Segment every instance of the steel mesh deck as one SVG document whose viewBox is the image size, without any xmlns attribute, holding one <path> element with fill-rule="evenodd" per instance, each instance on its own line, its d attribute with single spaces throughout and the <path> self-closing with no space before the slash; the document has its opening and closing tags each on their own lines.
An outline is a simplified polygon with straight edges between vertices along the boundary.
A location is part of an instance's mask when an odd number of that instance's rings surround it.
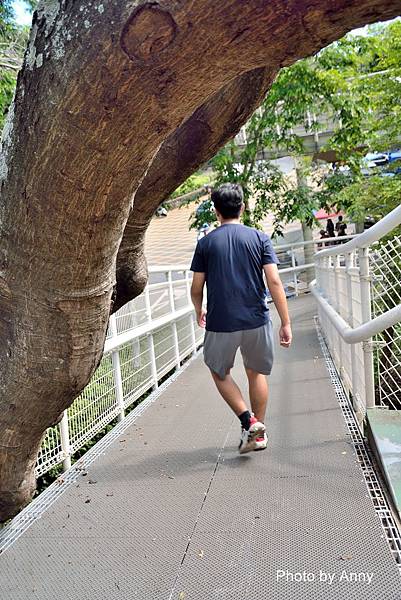
<svg viewBox="0 0 401 600">
<path fill-rule="evenodd" d="M 294 327 L 294 345 L 290 351 L 277 349 L 276 362 L 270 382 L 271 397 L 268 410 L 269 449 L 264 452 L 240 457 L 236 451 L 239 434 L 238 421 L 216 394 L 208 372 L 200 358 L 193 362 L 106 451 L 81 474 L 33 525 L 0 556 L 0 597 L 5 600 L 91 600 L 106 599 L 175 600 L 243 600 L 283 598 L 287 600 L 338 599 L 401 600 L 400 578 L 368 491 L 330 381 L 315 331 L 311 298 L 302 298 L 290 303 Z M 238 381 L 245 382 L 239 363 L 235 368 Z M 370 583 L 361 579 L 365 573 L 374 573 Z M 334 574 L 332 583 L 319 580 Z"/>
</svg>

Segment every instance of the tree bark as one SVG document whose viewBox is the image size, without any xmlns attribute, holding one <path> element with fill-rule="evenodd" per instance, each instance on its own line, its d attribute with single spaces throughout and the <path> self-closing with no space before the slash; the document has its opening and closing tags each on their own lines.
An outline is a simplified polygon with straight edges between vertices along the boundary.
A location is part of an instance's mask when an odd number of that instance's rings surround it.
<svg viewBox="0 0 401 600">
<path fill-rule="evenodd" d="M 142 292 L 146 284 L 148 275 L 144 247 L 144 239 L 147 228 L 157 206 L 165 199 L 201 165 L 214 156 L 219 148 L 225 144 L 241 127 L 262 101 L 276 73 L 269 68 L 260 68 L 243 74 L 231 82 L 203 105 L 180 127 L 170 135 L 161 147 L 136 193 L 117 256 L 116 289 L 112 310 L 113 313 Z"/>
<path fill-rule="evenodd" d="M 42 2 L 34 15 L 30 41 L 3 136 L 0 167 L 0 521 L 9 518 L 30 500 L 35 487 L 33 468 L 43 432 L 84 388 L 101 359 L 115 278 L 117 254 L 134 196 L 164 141 L 200 107 L 242 73 L 267 66 L 272 74 L 303 56 L 310 55 L 354 27 L 398 15 L 399 3 L 395 0 L 304 0 L 247 0 L 199 0 L 195 2 L 172 0 L 144 3 L 137 0 L 95 3 L 50 0 Z"/>
</svg>

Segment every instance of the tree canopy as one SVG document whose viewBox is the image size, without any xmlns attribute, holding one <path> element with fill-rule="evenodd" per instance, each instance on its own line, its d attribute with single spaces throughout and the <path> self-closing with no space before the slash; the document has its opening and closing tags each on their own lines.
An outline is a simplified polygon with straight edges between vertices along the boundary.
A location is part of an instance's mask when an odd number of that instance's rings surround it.
<svg viewBox="0 0 401 600">
<path fill-rule="evenodd" d="M 11 0 L 4 0 L 0 5 L 0 131 L 1 129 L 9 106 L 12 100 L 16 84 L 17 74 L 21 67 L 24 54 L 26 47 L 29 34 L 29 27 L 19 26 L 16 22 Z M 34 9 L 37 3 L 36 0 L 26 0 L 25 3 L 29 9 Z"/>
<path fill-rule="evenodd" d="M 349 34 L 313 56 L 281 70 L 260 108 L 256 110 L 246 126 L 246 143 L 242 148 L 233 140 L 217 154 L 213 163 L 218 175 L 217 182 L 234 181 L 241 183 L 245 193 L 246 210 L 243 219 L 246 224 L 257 226 L 268 212 L 275 214 L 274 235 L 281 234 L 284 223 L 298 219 L 311 226 L 314 220 L 312 210 L 333 205 L 351 210 L 355 216 L 363 213 L 361 196 L 343 191 L 350 183 L 355 190 L 361 178 L 361 159 L 368 150 L 384 150 L 399 141 L 401 82 L 401 20 L 385 25 L 373 25 L 366 36 Z M 326 147 L 335 152 L 337 158 L 350 167 L 348 177 L 333 171 L 329 177 L 320 178 L 298 158 L 304 154 L 303 138 L 293 130 L 301 123 L 308 132 L 323 131 L 327 117 L 336 124 Z M 259 159 L 261 150 L 266 149 L 273 153 L 277 148 L 286 149 L 289 155 L 296 157 L 301 180 L 297 186 L 288 186 L 281 174 L 269 161 Z M 388 179 L 381 182 L 380 189 L 394 188 L 395 183 Z M 255 200 L 254 209 L 250 208 L 249 199 L 252 195 Z M 313 185 L 306 184 L 312 179 Z"/>
</svg>

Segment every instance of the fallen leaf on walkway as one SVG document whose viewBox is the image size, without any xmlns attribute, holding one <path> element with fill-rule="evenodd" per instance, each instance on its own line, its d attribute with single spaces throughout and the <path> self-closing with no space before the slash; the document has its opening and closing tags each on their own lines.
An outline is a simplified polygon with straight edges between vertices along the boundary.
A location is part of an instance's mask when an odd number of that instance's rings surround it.
<svg viewBox="0 0 401 600">
<path fill-rule="evenodd" d="M 122 443 L 126 441 L 126 439 L 121 439 L 123 440 L 119 440 L 119 443 Z"/>
<path fill-rule="evenodd" d="M 88 484 L 96 484 L 97 482 L 97 481 L 89 479 L 88 482 Z"/>
<path fill-rule="evenodd" d="M 352 555 L 346 554 L 341 556 L 340 555 L 340 560 L 350 560 L 352 559 Z"/>
<path fill-rule="evenodd" d="M 200 558 L 203 558 L 204 555 L 204 551 L 203 550 L 199 550 L 198 555 Z"/>
<path fill-rule="evenodd" d="M 180 592 L 178 598 L 178 600 L 185 600 L 186 595 L 185 592 Z"/>
</svg>

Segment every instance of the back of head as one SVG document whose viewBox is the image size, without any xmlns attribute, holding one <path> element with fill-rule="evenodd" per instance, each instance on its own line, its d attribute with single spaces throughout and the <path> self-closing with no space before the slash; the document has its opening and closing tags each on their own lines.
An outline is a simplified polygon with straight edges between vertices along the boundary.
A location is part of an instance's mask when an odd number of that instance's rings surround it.
<svg viewBox="0 0 401 600">
<path fill-rule="evenodd" d="M 239 184 L 226 183 L 212 191 L 211 198 L 215 208 L 224 219 L 235 218 L 239 218 L 243 202 L 243 190 Z"/>
</svg>

